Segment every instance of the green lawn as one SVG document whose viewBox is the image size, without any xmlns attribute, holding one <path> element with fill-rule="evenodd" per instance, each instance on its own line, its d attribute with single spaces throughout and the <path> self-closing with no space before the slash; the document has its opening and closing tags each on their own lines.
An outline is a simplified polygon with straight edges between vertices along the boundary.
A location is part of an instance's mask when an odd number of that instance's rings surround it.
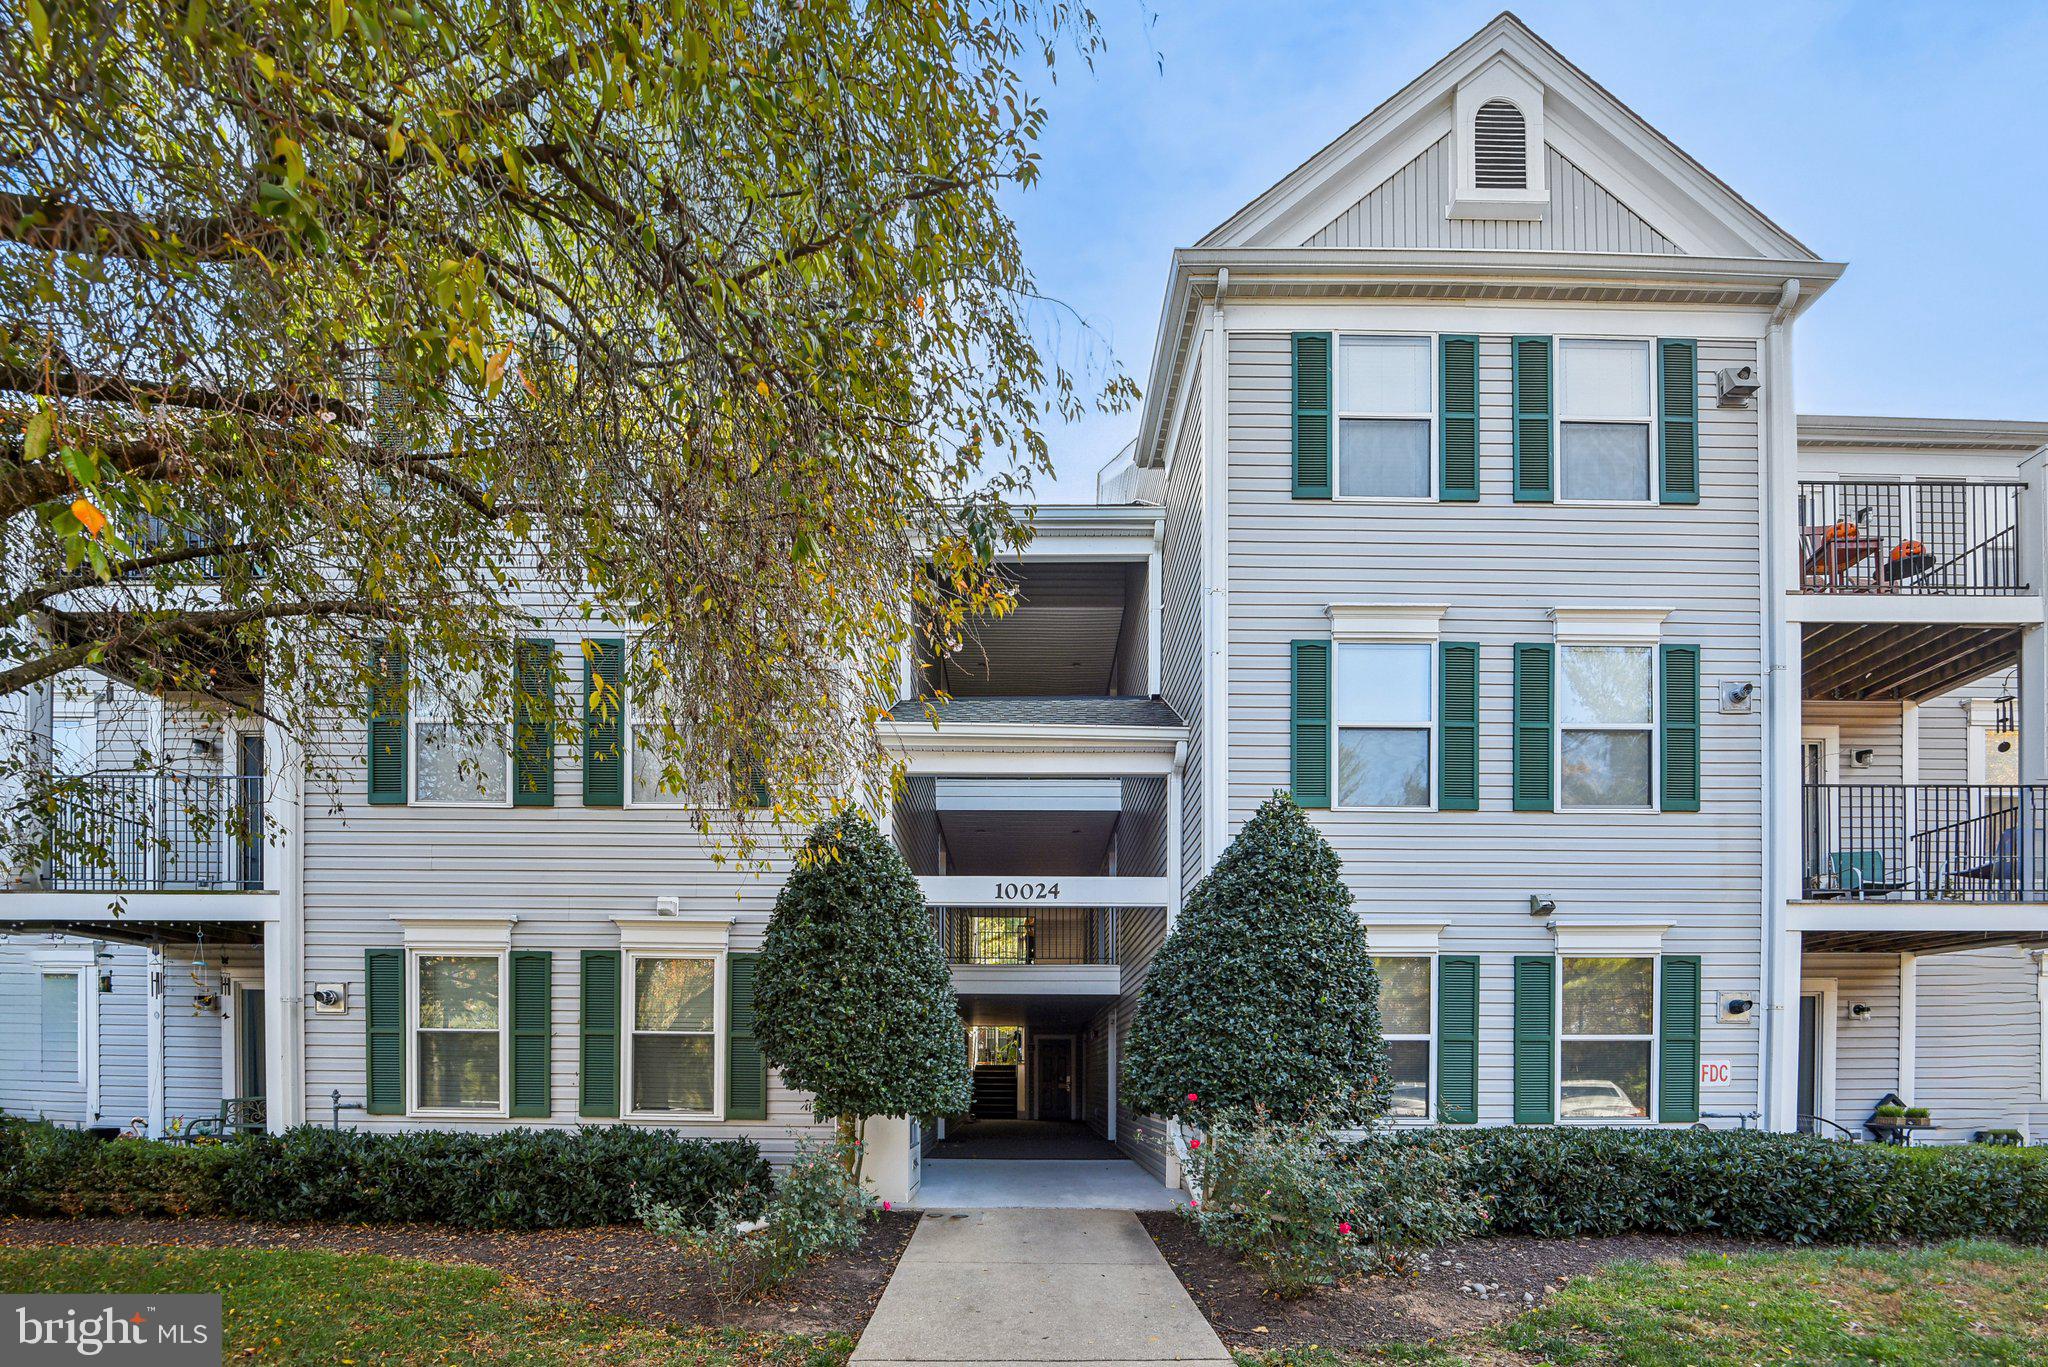
<svg viewBox="0 0 2048 1367">
<path fill-rule="evenodd" d="M 1986 1242 L 1969 1242 L 1911 1251 L 1810 1251 L 1729 1256 L 1701 1254 L 1676 1264 L 1621 1264 L 1569 1285 L 1544 1306 L 1485 1333 L 1437 1344 L 1400 1347 L 1362 1356 L 1313 1350 L 1239 1356 L 1262 1367 L 1338 1367 L 1371 1362 L 1577 1363 L 1685 1367 L 1760 1363 L 2017 1364 L 2048 1362 L 2048 1252 Z"/>
<path fill-rule="evenodd" d="M 570 1362 L 630 1363 L 656 1367 L 840 1367 L 851 1343 L 697 1330 L 669 1332 L 568 1308 L 526 1291 L 491 1270 L 371 1256 L 282 1251 L 139 1248 L 0 1248 L 0 1285 L 12 1292 L 224 1292 L 226 1362 L 333 1364 L 544 1364 Z"/>
</svg>

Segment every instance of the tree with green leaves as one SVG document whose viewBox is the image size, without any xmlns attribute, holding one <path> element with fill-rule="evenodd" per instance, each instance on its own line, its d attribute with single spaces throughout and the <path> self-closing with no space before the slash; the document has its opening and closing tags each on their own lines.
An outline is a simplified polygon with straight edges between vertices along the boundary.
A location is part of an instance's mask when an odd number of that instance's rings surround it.
<svg viewBox="0 0 2048 1367">
<path fill-rule="evenodd" d="M 1000 192 L 1033 182 L 1044 111 L 1025 84 L 1026 67 L 1092 56 L 1100 40 L 1093 14 L 1068 0 L 326 0 L 0 0 L 0 524 L 7 536 L 0 614 L 0 701 L 82 669 L 264 713 L 304 736 L 336 712 L 359 716 L 387 645 L 402 646 L 414 679 L 477 680 L 453 692 L 454 722 L 498 729 L 513 711 L 512 639 L 539 620 L 603 622 L 636 638 L 627 689 L 672 791 L 743 796 L 734 775 L 770 773 L 781 814 L 807 825 L 855 775 L 872 791 L 887 777 L 871 721 L 902 652 L 907 604 L 938 655 L 967 618 L 1010 601 L 992 562 L 1029 535 L 1012 501 L 1049 465 L 1041 425 L 1131 392 L 1106 359 L 1070 368 L 1042 356 L 1029 324 L 1038 299 Z M 38 765 L 18 744 L 0 762 L 17 779 Z"/>
<path fill-rule="evenodd" d="M 1276 793 L 1246 822 L 1207 876 L 1190 892 L 1146 979 L 1135 1023 L 1124 1048 L 1124 1094 L 1142 1111 L 1197 1123 L 1210 1116 L 1248 1117 L 1260 1111 L 1287 1124 L 1320 1118 L 1351 1126 L 1385 1114 L 1390 1096 L 1387 1055 L 1380 1031 L 1378 978 L 1337 855 L 1288 794 Z"/>
<path fill-rule="evenodd" d="M 856 1155 L 864 1153 L 866 1122 L 872 1116 L 931 1116 L 963 1113 L 972 1101 L 965 1035 L 951 981 L 919 884 L 899 853 L 866 816 L 850 811 L 824 821 L 810 835 L 776 902 L 756 971 L 756 1029 L 763 1054 L 790 1086 L 810 1093 L 815 1115 L 836 1120 Z"/>
</svg>

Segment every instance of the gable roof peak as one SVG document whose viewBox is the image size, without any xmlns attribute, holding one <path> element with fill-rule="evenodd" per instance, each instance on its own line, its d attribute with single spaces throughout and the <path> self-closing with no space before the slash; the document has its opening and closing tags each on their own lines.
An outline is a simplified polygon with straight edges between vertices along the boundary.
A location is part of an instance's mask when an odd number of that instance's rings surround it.
<svg viewBox="0 0 2048 1367">
<path fill-rule="evenodd" d="M 1691 254 L 1781 260 L 1819 260 L 1816 255 L 1554 48 L 1510 10 L 1504 11 L 1197 242 L 1203 248 L 1300 246 L 1332 219 L 1387 179 L 1430 143 L 1452 131 L 1459 89 L 1502 67 L 1539 93 L 1548 125 L 1542 139 L 1575 161 L 1604 165 L 1613 181 L 1606 186 Z"/>
</svg>

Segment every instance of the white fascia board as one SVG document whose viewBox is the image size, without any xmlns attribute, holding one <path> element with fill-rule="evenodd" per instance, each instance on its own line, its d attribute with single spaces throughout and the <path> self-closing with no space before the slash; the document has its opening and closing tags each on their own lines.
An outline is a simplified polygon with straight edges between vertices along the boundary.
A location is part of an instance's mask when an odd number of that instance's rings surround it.
<svg viewBox="0 0 2048 1367">
<path fill-rule="evenodd" d="M 1552 932 L 1557 953 L 1561 956 L 1587 957 L 1632 956 L 1652 956 L 1661 952 L 1663 937 L 1675 922 L 1668 919 L 1630 919 L 1628 920 L 1548 922 L 1546 928 Z"/>
<path fill-rule="evenodd" d="M 0 924 L 52 922 L 101 923 L 112 926 L 135 923 L 187 922 L 266 923 L 279 919 L 279 896 L 274 892 L 51 892 L 21 892 L 0 893 Z"/>
<path fill-rule="evenodd" d="M 1439 639 L 1441 620 L 1448 610 L 1447 605 L 1334 603 L 1326 607 L 1332 638 L 1339 641 L 1435 642 Z"/>
<path fill-rule="evenodd" d="M 390 918 L 400 926 L 405 947 L 411 949 L 431 946 L 437 949 L 509 950 L 512 926 L 520 919 L 515 916 L 427 916 L 395 914 Z"/>
<path fill-rule="evenodd" d="M 1994 904 L 1959 902 L 1895 902 L 1846 898 L 1816 902 L 1792 901 L 1786 907 L 1784 929 L 1808 933 L 1829 931 L 1846 932 L 1901 933 L 1920 932 L 2006 934 L 2028 937 L 2048 937 L 2048 903 Z"/>
<path fill-rule="evenodd" d="M 2003 596 L 1981 595 L 1952 596 L 1903 594 L 1812 594 L 1790 591 L 1784 595 L 1786 620 L 1795 623 L 1902 624 L 2004 626 L 2033 626 L 2044 622 L 2043 599 L 2039 592 Z"/>
<path fill-rule="evenodd" d="M 1660 640 L 1662 625 L 1674 610 L 1670 607 L 1629 605 L 1559 607 L 1550 610 L 1556 643 L 1563 644 L 1622 645 L 1655 645 Z"/>
<path fill-rule="evenodd" d="M 2048 422 L 1880 416 L 1801 414 L 1797 420 L 1800 446 L 1876 449 L 1891 447 L 1934 450 L 2002 451 L 2024 456 L 2048 446 Z"/>
</svg>

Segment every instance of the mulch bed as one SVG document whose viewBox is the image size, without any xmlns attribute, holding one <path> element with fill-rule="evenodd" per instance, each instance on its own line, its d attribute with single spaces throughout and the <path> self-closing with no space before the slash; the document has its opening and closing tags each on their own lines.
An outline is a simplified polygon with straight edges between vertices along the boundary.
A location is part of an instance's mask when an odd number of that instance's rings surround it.
<svg viewBox="0 0 2048 1367">
<path fill-rule="evenodd" d="M 1441 1338 L 1482 1329 L 1541 1303 L 1563 1282 L 1619 1260 L 1675 1259 L 1691 1253 L 1752 1251 L 1768 1245 L 1702 1237 L 1631 1236 L 1555 1240 L 1513 1236 L 1460 1241 L 1417 1261 L 1411 1275 L 1367 1277 L 1294 1302 L 1284 1302 L 1264 1292 L 1255 1273 L 1200 1239 L 1189 1222 L 1170 1212 L 1150 1212 L 1138 1216 L 1194 1300 L 1228 1347 L 1266 1350 L 1308 1344 L 1340 1349 Z"/>
<path fill-rule="evenodd" d="M 602 1311 L 656 1324 L 720 1326 L 766 1333 L 856 1336 L 862 1331 L 916 1225 L 917 1215 L 893 1211 L 872 1222 L 857 1250 L 828 1257 L 760 1301 L 734 1305 L 718 1299 L 704 1261 L 636 1225 L 525 1232 L 477 1231 L 425 1225 L 349 1226 L 256 1223 L 217 1218 L 171 1219 L 0 1219 L 0 1246 L 77 1245 L 136 1245 L 333 1251 L 476 1264 L 497 1269 L 547 1294 L 580 1300 Z"/>
</svg>

